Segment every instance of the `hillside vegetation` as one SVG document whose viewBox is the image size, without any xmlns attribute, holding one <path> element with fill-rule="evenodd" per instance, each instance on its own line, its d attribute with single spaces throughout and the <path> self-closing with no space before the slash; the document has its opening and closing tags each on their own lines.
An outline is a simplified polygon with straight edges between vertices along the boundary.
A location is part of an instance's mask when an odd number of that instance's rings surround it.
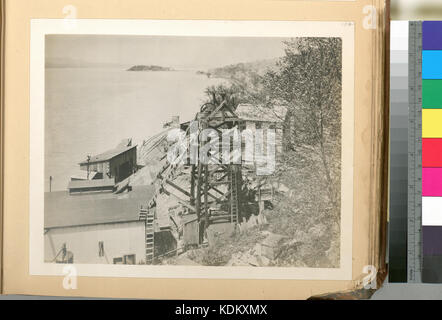
<svg viewBox="0 0 442 320">
<path fill-rule="evenodd" d="M 245 255 L 253 255 L 252 244 L 259 240 L 263 234 L 277 234 L 284 237 L 276 257 L 268 264 L 278 266 L 321 267 L 339 267 L 340 256 L 341 170 L 341 133 L 342 41 L 338 38 L 300 38 L 285 42 L 285 55 L 278 60 L 253 63 L 243 63 L 210 70 L 211 75 L 225 78 L 231 80 L 231 86 L 208 87 L 207 92 L 210 99 L 227 100 L 233 105 L 242 102 L 246 102 L 269 107 L 276 104 L 288 106 L 288 113 L 285 123 L 287 134 L 287 147 L 280 162 L 277 166 L 276 179 L 285 188 L 277 193 L 272 206 L 264 211 L 268 224 L 248 231 L 246 235 L 240 236 L 236 235 L 215 247 L 204 249 L 204 258 L 199 259 L 199 263 L 213 261 L 220 265 L 239 255 L 239 249 L 232 250 L 232 238 Z"/>
</svg>

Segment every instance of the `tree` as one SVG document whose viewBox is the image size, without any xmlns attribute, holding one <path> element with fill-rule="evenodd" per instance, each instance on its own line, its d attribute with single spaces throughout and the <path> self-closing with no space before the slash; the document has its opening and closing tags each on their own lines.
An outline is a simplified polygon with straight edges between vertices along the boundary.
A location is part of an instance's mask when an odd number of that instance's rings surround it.
<svg viewBox="0 0 442 320">
<path fill-rule="evenodd" d="M 342 49 L 342 40 L 338 38 L 298 38 L 286 42 L 285 55 L 278 63 L 278 69 L 267 72 L 263 79 L 266 94 L 273 101 L 278 101 L 287 105 L 289 109 L 288 114 L 291 125 L 290 129 L 291 147 L 294 151 L 315 153 L 320 159 L 328 188 L 328 197 L 335 207 L 339 201 L 340 178 L 341 126 Z"/>
<path fill-rule="evenodd" d="M 211 103 L 217 106 L 226 100 L 226 104 L 234 110 L 236 109 L 237 105 L 241 100 L 241 89 L 237 85 L 233 84 L 221 84 L 207 87 L 205 91 L 207 98 L 206 102 Z"/>
<path fill-rule="evenodd" d="M 246 69 L 242 64 L 225 67 L 230 72 L 226 72 L 222 69 L 227 75 L 224 77 L 229 81 L 218 85 L 213 85 L 206 88 L 205 93 L 207 97 L 206 101 L 218 105 L 224 100 L 225 100 L 232 109 L 235 110 L 239 103 L 248 103 L 261 105 L 266 103 L 266 97 L 268 97 L 262 76 L 255 71 Z"/>
</svg>

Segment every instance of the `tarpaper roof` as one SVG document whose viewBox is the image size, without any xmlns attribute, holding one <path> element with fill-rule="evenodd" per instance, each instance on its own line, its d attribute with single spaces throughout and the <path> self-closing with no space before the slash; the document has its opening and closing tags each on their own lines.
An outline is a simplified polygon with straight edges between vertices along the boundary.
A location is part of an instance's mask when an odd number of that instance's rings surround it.
<svg viewBox="0 0 442 320">
<path fill-rule="evenodd" d="M 128 145 L 124 143 L 121 143 L 115 148 L 107 151 L 97 155 L 91 156 L 89 163 L 89 164 L 99 162 L 107 161 L 121 154 L 134 148 L 136 148 L 136 145 Z M 88 164 L 88 161 L 83 161 L 79 164 L 82 165 Z"/>
<path fill-rule="evenodd" d="M 49 192 L 45 192 L 44 225 L 44 229 L 62 227 L 68 227 L 99 224 L 136 221 L 139 219 L 139 211 L 141 206 L 147 206 L 153 194 L 153 186 L 136 186 L 132 191 L 117 195 L 112 193 L 102 194 L 69 195 L 67 191 Z"/>
</svg>

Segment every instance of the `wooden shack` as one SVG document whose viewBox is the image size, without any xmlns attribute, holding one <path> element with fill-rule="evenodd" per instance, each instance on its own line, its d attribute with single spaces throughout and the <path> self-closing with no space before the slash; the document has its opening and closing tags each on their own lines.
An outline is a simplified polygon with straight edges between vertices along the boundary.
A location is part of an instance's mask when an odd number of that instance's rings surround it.
<svg viewBox="0 0 442 320">
<path fill-rule="evenodd" d="M 98 179 L 113 178 L 117 184 L 118 183 L 131 175 L 137 169 L 137 150 L 136 145 L 132 145 L 131 139 L 125 139 L 115 148 L 94 156 L 88 157 L 88 159 L 80 163 L 80 169 L 86 171 L 89 175 L 93 172 L 95 176 L 94 179 Z"/>
<path fill-rule="evenodd" d="M 240 131 L 247 129 L 254 133 L 255 133 L 257 129 L 261 129 L 265 132 L 266 129 L 275 129 L 275 142 L 276 158 L 278 159 L 286 148 L 287 136 L 286 123 L 287 111 L 287 107 L 278 105 L 270 107 L 259 106 L 250 104 L 239 104 L 235 112 L 242 121 L 241 124 Z M 243 136 L 243 142 L 242 151 L 245 152 L 244 140 Z M 244 153 L 241 158 L 245 159 Z M 266 152 L 264 142 L 264 153 Z"/>
</svg>

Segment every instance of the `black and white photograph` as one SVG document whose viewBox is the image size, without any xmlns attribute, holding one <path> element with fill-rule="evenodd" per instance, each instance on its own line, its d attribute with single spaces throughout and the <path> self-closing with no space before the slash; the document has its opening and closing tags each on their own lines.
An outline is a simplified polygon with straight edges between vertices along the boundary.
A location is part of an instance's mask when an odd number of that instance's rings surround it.
<svg viewBox="0 0 442 320">
<path fill-rule="evenodd" d="M 44 229 L 44 264 L 114 265 L 202 267 L 296 268 L 339 269 L 341 265 L 342 245 L 341 215 L 342 145 L 343 39 L 339 36 L 234 36 L 79 34 L 46 34 L 44 40 Z"/>
</svg>

